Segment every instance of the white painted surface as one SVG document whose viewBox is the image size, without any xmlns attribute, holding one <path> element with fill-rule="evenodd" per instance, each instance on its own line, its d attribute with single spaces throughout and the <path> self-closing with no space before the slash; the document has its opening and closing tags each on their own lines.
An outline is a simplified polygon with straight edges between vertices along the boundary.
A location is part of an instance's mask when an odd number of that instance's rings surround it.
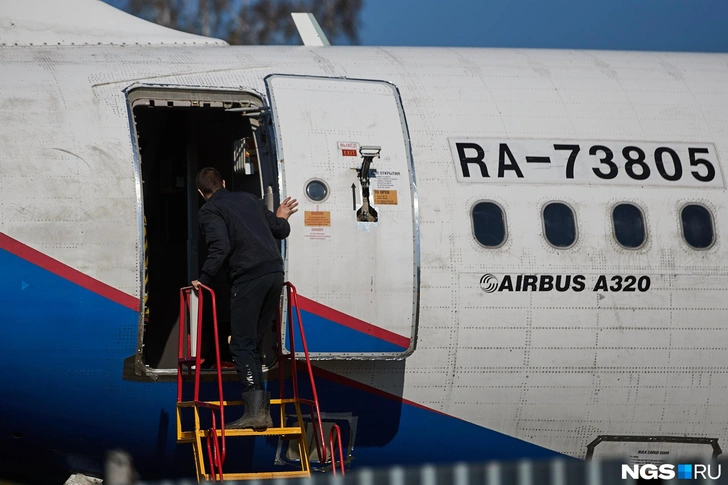
<svg viewBox="0 0 728 485">
<path fill-rule="evenodd" d="M 297 287 L 300 294 L 363 321 L 407 338 L 413 335 L 413 310 L 416 282 L 416 249 L 413 230 L 413 195 L 411 185 L 411 164 L 408 141 L 400 111 L 398 95 L 393 86 L 383 82 L 284 76 L 273 76 L 267 81 L 271 96 L 272 115 L 275 120 L 282 177 L 286 194 L 299 198 L 299 214 L 290 219 L 291 234 L 287 240 L 288 261 L 287 276 Z M 375 158 L 369 169 L 396 172 L 390 190 L 397 192 L 397 204 L 375 204 L 373 189 L 370 199 L 380 218 L 376 223 L 357 223 L 352 197 L 352 183 L 361 195 L 361 186 L 356 170 L 363 162 L 358 150 L 355 156 L 343 156 L 342 140 L 352 140 L 352 145 L 381 147 L 381 158 Z M 331 195 L 318 204 L 303 196 L 307 182 L 313 179 L 326 181 Z M 330 238 L 312 238 L 306 216 L 312 218 L 314 211 L 330 219 L 330 225 L 322 227 Z"/>
<path fill-rule="evenodd" d="M 204 290 L 193 291 L 190 292 L 189 309 L 189 319 L 187 327 L 188 333 L 190 337 L 190 357 L 196 357 L 197 345 L 198 324 L 199 304 L 199 300 L 198 291 L 202 291 Z"/>
</svg>

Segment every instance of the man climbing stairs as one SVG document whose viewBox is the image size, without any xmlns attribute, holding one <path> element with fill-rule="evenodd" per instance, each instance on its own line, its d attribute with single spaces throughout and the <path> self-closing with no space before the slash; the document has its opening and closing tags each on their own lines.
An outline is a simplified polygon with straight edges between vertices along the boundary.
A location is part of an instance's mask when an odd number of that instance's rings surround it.
<svg viewBox="0 0 728 485">
<path fill-rule="evenodd" d="M 223 394 L 223 379 L 219 345 L 215 292 L 202 284 L 196 294 L 192 287 L 181 288 L 180 297 L 180 327 L 178 360 L 177 429 L 177 443 L 192 443 L 198 481 L 235 480 L 310 476 L 311 467 L 302 410 L 302 406 L 309 406 L 319 461 L 324 464 L 330 456 L 333 471 L 336 475 L 337 463 L 334 451 L 338 441 L 338 464 L 343 475 L 344 464 L 339 426 L 334 425 L 330 433 L 328 451 L 325 444 L 318 399 L 295 288 L 289 281 L 285 285 L 288 306 L 287 321 L 289 335 L 293 335 L 294 319 L 290 317 L 295 308 L 306 365 L 305 369 L 311 386 L 312 399 L 304 399 L 299 395 L 297 366 L 293 338 L 290 353 L 284 354 L 281 347 L 282 320 L 280 316 L 277 326 L 278 340 L 278 367 L 280 390 L 280 398 L 270 400 L 270 406 L 279 407 L 279 425 L 275 425 L 267 405 L 269 397 L 268 391 L 252 391 L 244 394 L 245 401 L 225 401 Z M 252 438 L 259 436 L 277 436 L 284 441 L 296 441 L 301 469 L 284 471 L 223 473 L 223 465 L 227 459 L 227 438 Z M 201 400 L 200 389 L 203 359 L 201 359 L 203 304 L 209 295 L 212 311 L 213 337 L 215 341 L 215 371 L 212 376 L 217 388 L 218 400 Z M 225 410 L 233 406 L 245 406 L 245 413 L 240 419 L 225 425 Z M 284 397 L 284 368 L 286 363 L 290 370 L 293 392 L 293 397 Z M 194 382 L 193 399 L 183 400 L 183 385 L 187 382 Z M 182 413 L 186 410 L 192 414 L 193 425 L 191 429 L 184 430 Z M 286 409 L 292 407 L 297 420 L 293 426 L 286 426 Z M 203 428 L 200 422 L 208 416 L 211 425 Z"/>
</svg>

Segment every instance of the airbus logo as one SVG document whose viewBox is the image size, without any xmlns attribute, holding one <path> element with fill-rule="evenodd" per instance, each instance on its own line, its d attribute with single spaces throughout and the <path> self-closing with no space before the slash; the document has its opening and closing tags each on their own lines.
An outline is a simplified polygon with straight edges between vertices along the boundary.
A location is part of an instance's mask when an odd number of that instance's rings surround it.
<svg viewBox="0 0 728 485">
<path fill-rule="evenodd" d="M 480 282 L 480 286 L 483 291 L 487 293 L 492 293 L 498 289 L 498 278 L 491 274 L 486 274 L 481 277 Z"/>
<path fill-rule="evenodd" d="M 639 276 L 629 275 L 625 276 L 619 275 L 570 275 L 526 274 L 497 276 L 489 272 L 481 276 L 479 284 L 482 291 L 486 293 L 503 292 L 565 292 L 569 291 L 580 292 L 589 289 L 595 292 L 599 291 L 610 292 L 647 292 L 651 285 L 651 278 L 646 275 Z"/>
</svg>

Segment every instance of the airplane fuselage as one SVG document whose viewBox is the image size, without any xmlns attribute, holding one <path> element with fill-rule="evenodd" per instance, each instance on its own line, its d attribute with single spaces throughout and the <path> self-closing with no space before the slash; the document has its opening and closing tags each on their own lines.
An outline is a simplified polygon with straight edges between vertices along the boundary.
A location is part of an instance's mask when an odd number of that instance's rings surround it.
<svg viewBox="0 0 728 485">
<path fill-rule="evenodd" d="M 164 99 L 177 92 L 181 101 L 155 108 L 202 110 L 215 92 L 256 99 L 268 112 L 269 181 L 275 200 L 290 194 L 302 203 L 285 250 L 288 277 L 309 300 L 317 327 L 306 336 L 317 347 L 321 406 L 331 419 L 346 423 L 352 466 L 565 455 L 583 459 L 596 437 L 667 436 L 726 441 L 728 252 L 725 177 L 728 153 L 728 55 L 488 49 L 122 46 L 33 47 L 0 47 L 0 371 L 0 444 L 5 470 L 22 470 L 42 458 L 49 474 L 97 469 L 106 449 L 118 447 L 131 451 L 145 478 L 192 471 L 189 450 L 175 445 L 173 371 L 145 361 L 144 332 L 155 314 L 145 315 L 145 185 L 186 195 L 190 180 L 184 168 L 163 183 L 144 176 L 146 147 L 188 146 L 191 131 L 151 118 L 143 128 L 131 96 L 146 89 Z M 381 157 L 373 162 L 372 206 L 379 212 L 377 223 L 356 220 L 362 201 L 359 154 L 345 151 L 381 144 Z M 273 466 L 277 443 L 262 441 L 240 461 L 258 467 Z M 181 214 L 181 245 L 198 237 L 187 226 L 200 200 L 188 199 L 192 205 Z M 327 183 L 327 197 L 318 201 L 304 193 L 313 178 Z M 156 228 L 175 222 L 157 212 Z M 211 143 L 211 133 L 197 131 L 198 143 Z M 614 451 L 632 453 L 628 438 Z M 169 277 L 172 292 L 187 282 Z"/>
</svg>

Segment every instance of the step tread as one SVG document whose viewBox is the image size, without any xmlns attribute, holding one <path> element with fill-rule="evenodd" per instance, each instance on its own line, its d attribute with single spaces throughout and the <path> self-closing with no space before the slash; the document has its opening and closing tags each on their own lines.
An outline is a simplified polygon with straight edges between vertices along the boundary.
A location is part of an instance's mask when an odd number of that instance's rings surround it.
<svg viewBox="0 0 728 485">
<path fill-rule="evenodd" d="M 242 429 L 225 429 L 225 437 L 252 436 L 291 435 L 301 435 L 302 433 L 301 427 L 278 427 L 268 428 L 264 430 Z M 221 430 L 217 430 L 218 436 L 221 436 Z M 202 430 L 200 434 L 204 435 L 206 431 Z"/>
<path fill-rule="evenodd" d="M 274 427 L 263 430 L 243 429 L 225 429 L 225 437 L 268 436 L 281 436 L 285 435 L 290 436 L 298 436 L 303 434 L 301 427 Z M 178 443 L 190 442 L 195 441 L 196 436 L 194 431 L 185 431 L 187 432 L 182 432 L 178 438 Z M 201 430 L 197 432 L 202 439 L 206 437 L 207 430 Z M 222 432 L 218 428 L 217 433 L 218 437 L 222 437 Z"/>
<path fill-rule="evenodd" d="M 224 473 L 223 476 L 225 480 L 236 480 L 259 479 L 291 478 L 300 477 L 309 477 L 311 472 L 299 470 L 297 471 L 266 472 L 250 473 Z M 207 479 L 210 479 L 208 475 Z"/>
<path fill-rule="evenodd" d="M 182 401 L 177 403 L 177 407 L 194 407 L 196 403 L 199 405 L 206 405 L 219 406 L 220 401 Z M 278 399 L 270 399 L 270 405 L 292 404 L 296 402 L 296 398 L 292 398 Z M 242 406 L 244 401 L 233 401 L 223 400 L 223 407 L 238 406 Z M 305 402 L 301 402 L 302 404 L 306 404 Z"/>
</svg>

